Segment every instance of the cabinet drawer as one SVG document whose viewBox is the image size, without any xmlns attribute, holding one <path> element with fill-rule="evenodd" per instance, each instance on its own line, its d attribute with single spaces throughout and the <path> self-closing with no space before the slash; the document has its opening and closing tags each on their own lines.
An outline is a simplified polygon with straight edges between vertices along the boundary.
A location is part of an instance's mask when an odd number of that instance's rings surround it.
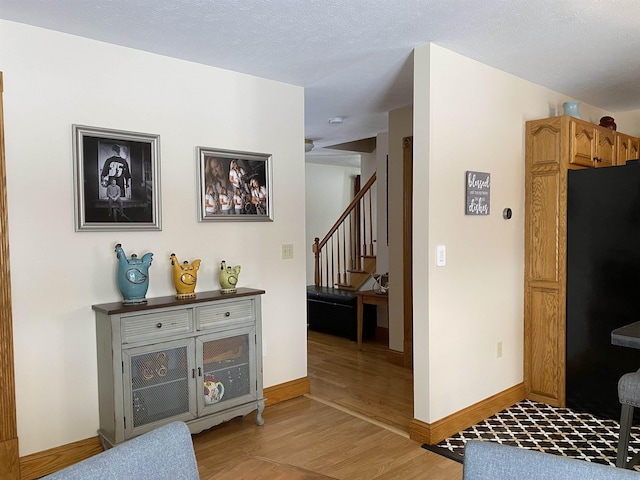
<svg viewBox="0 0 640 480">
<path fill-rule="evenodd" d="M 237 324 L 238 321 L 254 321 L 254 304 L 253 300 L 249 299 L 245 300 L 196 308 L 196 323 L 199 330 L 218 327 L 227 324 Z"/>
<path fill-rule="evenodd" d="M 139 315 L 122 318 L 122 343 L 130 343 L 169 336 L 178 334 L 189 333 L 193 331 L 192 312 L 191 308 L 172 311 Z"/>
</svg>

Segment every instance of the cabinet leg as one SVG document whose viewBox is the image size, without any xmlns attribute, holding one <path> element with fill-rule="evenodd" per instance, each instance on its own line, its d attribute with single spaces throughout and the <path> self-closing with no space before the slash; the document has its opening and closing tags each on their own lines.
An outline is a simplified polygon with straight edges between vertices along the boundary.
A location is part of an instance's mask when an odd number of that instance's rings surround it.
<svg viewBox="0 0 640 480">
<path fill-rule="evenodd" d="M 256 411 L 256 417 L 255 421 L 258 426 L 262 426 L 264 424 L 264 420 L 262 416 L 262 413 L 264 409 L 264 402 L 260 402 Z"/>
</svg>

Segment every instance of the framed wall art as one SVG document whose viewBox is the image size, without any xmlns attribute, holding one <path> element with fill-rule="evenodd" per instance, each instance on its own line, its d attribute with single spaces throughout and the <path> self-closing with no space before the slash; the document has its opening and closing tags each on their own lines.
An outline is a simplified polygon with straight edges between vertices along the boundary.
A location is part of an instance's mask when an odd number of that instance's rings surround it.
<svg viewBox="0 0 640 480">
<path fill-rule="evenodd" d="M 490 214 L 490 201 L 491 177 L 490 173 L 471 171 L 465 171 L 465 196 L 466 202 L 465 215 L 485 216 Z"/>
<path fill-rule="evenodd" d="M 161 230 L 160 174 L 159 135 L 121 131 L 73 124 L 75 230 L 81 231 Z"/>
<path fill-rule="evenodd" d="M 271 154 L 241 152 L 197 147 L 198 175 L 199 180 L 198 211 L 199 221 L 273 221 L 272 203 Z"/>
</svg>

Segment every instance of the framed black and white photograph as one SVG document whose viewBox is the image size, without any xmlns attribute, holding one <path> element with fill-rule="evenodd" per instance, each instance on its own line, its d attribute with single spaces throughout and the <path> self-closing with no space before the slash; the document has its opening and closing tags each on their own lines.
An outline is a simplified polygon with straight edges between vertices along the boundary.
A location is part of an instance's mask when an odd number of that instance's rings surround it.
<svg viewBox="0 0 640 480">
<path fill-rule="evenodd" d="M 197 147 L 199 190 L 198 213 L 200 221 L 273 221 L 272 202 L 271 155 L 267 154 L 232 151 Z"/>
<path fill-rule="evenodd" d="M 75 225 L 76 231 L 115 231 L 138 230 L 161 230 L 160 176 L 159 167 L 159 135 L 122 131 L 73 124 L 75 209 L 76 220 Z"/>
</svg>

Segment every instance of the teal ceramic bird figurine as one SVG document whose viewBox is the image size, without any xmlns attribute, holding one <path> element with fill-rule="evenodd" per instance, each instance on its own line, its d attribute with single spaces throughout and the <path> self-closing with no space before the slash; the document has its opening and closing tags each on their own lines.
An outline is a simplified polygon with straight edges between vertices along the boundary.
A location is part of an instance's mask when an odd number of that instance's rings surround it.
<svg viewBox="0 0 640 480">
<path fill-rule="evenodd" d="M 135 304 L 146 303 L 146 294 L 148 289 L 149 283 L 148 271 L 152 261 L 153 253 L 146 253 L 140 260 L 136 254 L 132 254 L 130 259 L 127 258 L 121 244 L 117 244 L 115 250 L 118 260 L 117 283 L 124 300 L 122 304 Z"/>
<path fill-rule="evenodd" d="M 233 267 L 227 267 L 224 259 L 221 263 L 219 278 L 219 282 L 221 286 L 221 293 L 233 293 L 237 291 L 236 284 L 237 286 L 238 278 L 241 269 L 240 265 Z"/>
</svg>

